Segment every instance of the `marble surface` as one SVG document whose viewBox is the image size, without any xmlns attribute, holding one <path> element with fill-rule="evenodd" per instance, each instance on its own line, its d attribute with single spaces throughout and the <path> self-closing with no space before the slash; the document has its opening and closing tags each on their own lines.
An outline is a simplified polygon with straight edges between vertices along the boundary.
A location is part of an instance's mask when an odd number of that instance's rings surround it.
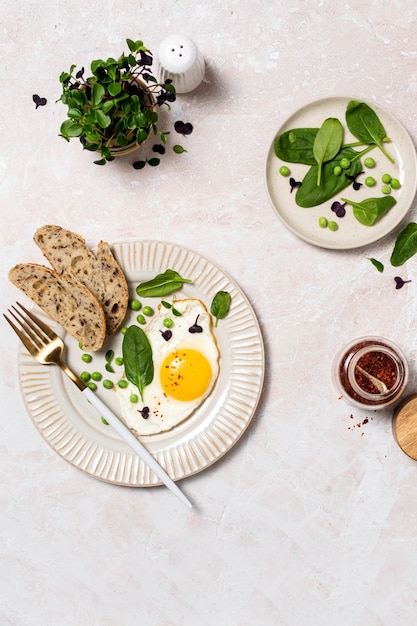
<svg viewBox="0 0 417 626">
<path fill-rule="evenodd" d="M 340 346 L 358 336 L 375 333 L 397 342 L 407 355 L 411 371 L 408 393 L 416 392 L 417 343 L 415 330 L 417 275 L 415 258 L 401 268 L 401 276 L 413 281 L 396 291 L 393 279 L 398 272 L 388 264 L 395 233 L 364 249 L 337 252 L 313 247 L 286 229 L 270 206 L 264 183 L 265 156 L 276 130 L 291 113 L 315 99 L 337 95 L 358 96 L 382 105 L 404 125 L 415 144 L 417 140 L 417 10 L 414 0 L 286 1 L 215 0 L 201 5 L 190 0 L 105 2 L 8 0 L 0 5 L 0 71 L 2 120 L 0 137 L 1 307 L 2 312 L 20 295 L 7 279 L 7 270 L 17 262 L 42 259 L 31 239 L 37 226 L 53 222 L 81 233 L 88 242 L 158 239 L 180 243 L 217 262 L 240 284 L 256 311 L 265 341 L 266 366 L 264 390 L 252 423 L 238 444 L 214 466 L 180 483 L 197 508 L 190 512 L 164 488 L 130 489 L 95 481 L 65 462 L 46 444 L 32 424 L 21 397 L 17 367 L 18 341 L 3 321 L 0 325 L 2 352 L 0 371 L 2 410 L 0 416 L 1 533 L 0 550 L 0 623 L 12 626 L 218 626 L 306 626 L 402 626 L 415 624 L 417 578 L 415 573 L 417 502 L 417 464 L 401 452 L 392 435 L 392 410 L 371 414 L 350 408 L 333 390 L 329 365 Z M 206 61 L 205 80 L 196 91 L 179 96 L 170 115 L 194 125 L 194 132 L 180 141 L 188 151 L 180 156 L 170 152 L 157 168 L 133 169 L 130 155 L 102 168 L 92 165 L 92 155 L 58 137 L 65 110 L 59 102 L 59 72 L 97 57 L 120 54 L 126 38 L 141 39 L 154 50 L 167 35 L 180 32 L 195 40 Z M 375 256 L 387 265 L 380 275 L 364 257 Z M 35 109 L 32 94 L 47 98 L 47 105 Z M 417 219 L 415 203 L 405 221 Z"/>
</svg>

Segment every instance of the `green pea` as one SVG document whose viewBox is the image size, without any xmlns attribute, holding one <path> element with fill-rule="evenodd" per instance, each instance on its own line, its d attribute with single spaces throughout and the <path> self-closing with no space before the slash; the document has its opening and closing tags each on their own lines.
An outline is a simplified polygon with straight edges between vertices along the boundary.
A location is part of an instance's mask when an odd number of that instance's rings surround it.
<svg viewBox="0 0 417 626">
<path fill-rule="evenodd" d="M 82 361 L 86 363 L 90 363 L 92 360 L 92 356 L 90 354 L 86 353 L 84 353 L 81 357 Z"/>
<path fill-rule="evenodd" d="M 344 169 L 348 169 L 350 167 L 350 163 L 349 159 L 348 159 L 344 157 L 344 158 L 341 159 L 340 164 L 341 168 Z"/>
<path fill-rule="evenodd" d="M 364 161 L 364 165 L 369 168 L 371 168 L 375 167 L 376 163 L 374 159 L 371 157 L 367 157 Z"/>
<path fill-rule="evenodd" d="M 100 381 L 102 377 L 102 374 L 100 372 L 96 371 L 91 374 L 91 378 L 95 381 Z"/>
<path fill-rule="evenodd" d="M 120 330 L 121 334 L 124 335 L 125 335 L 127 331 L 127 327 L 122 327 Z"/>
<path fill-rule="evenodd" d="M 148 306 L 144 306 L 142 311 L 144 315 L 148 316 L 152 316 L 154 313 L 154 311 L 152 307 Z"/>
<path fill-rule="evenodd" d="M 128 385 L 128 381 L 124 379 L 120 379 L 122 380 L 118 381 L 118 386 L 122 389 L 127 387 Z"/>
<path fill-rule="evenodd" d="M 97 390 L 97 386 L 96 383 L 92 382 L 90 382 L 89 381 L 88 386 L 92 391 L 96 391 Z"/>
<path fill-rule="evenodd" d="M 321 228 L 326 228 L 328 224 L 328 221 L 326 217 L 323 216 L 319 218 L 318 223 Z"/>
<path fill-rule="evenodd" d="M 328 224 L 328 228 L 332 231 L 336 231 L 338 228 L 338 224 L 334 221 L 329 221 Z"/>
<path fill-rule="evenodd" d="M 81 342 L 80 343 L 79 341 L 78 346 L 82 351 L 83 347 L 83 346 Z"/>
<path fill-rule="evenodd" d="M 146 320 L 144 316 L 141 314 L 139 314 L 136 319 L 139 324 L 146 324 Z"/>
<path fill-rule="evenodd" d="M 80 378 L 83 382 L 87 383 L 91 378 L 90 372 L 84 371 L 80 374 Z"/>
<path fill-rule="evenodd" d="M 370 187 L 373 187 L 376 183 L 375 177 L 369 176 L 365 178 L 365 184 Z"/>
<path fill-rule="evenodd" d="M 111 380 L 107 379 L 106 379 L 104 380 L 103 381 L 103 387 L 107 389 L 112 389 L 113 387 L 113 382 Z"/>
<path fill-rule="evenodd" d="M 279 172 L 281 175 L 286 177 L 287 176 L 290 174 L 290 169 L 286 166 L 281 166 L 279 170 Z"/>
<path fill-rule="evenodd" d="M 138 398 L 139 399 L 137 394 L 131 394 L 130 397 L 130 402 L 134 404 L 138 402 Z"/>
<path fill-rule="evenodd" d="M 142 306 L 140 301 L 136 299 L 132 299 L 130 302 L 130 308 L 133 310 L 138 311 L 141 309 L 141 305 Z"/>
<path fill-rule="evenodd" d="M 173 320 L 170 318 L 165 318 L 163 321 L 163 325 L 167 328 L 171 328 L 173 325 Z"/>
<path fill-rule="evenodd" d="M 391 176 L 388 174 L 383 174 L 381 179 L 383 183 L 388 184 L 391 182 Z"/>
<path fill-rule="evenodd" d="M 396 190 L 401 188 L 401 184 L 399 180 L 395 178 L 392 178 L 391 181 L 391 187 Z"/>
<path fill-rule="evenodd" d="M 121 357 L 116 357 L 115 360 L 115 364 L 119 366 L 123 365 L 123 358 Z"/>
<path fill-rule="evenodd" d="M 335 176 L 340 176 L 342 172 L 342 168 L 339 166 L 335 166 L 333 172 Z"/>
<path fill-rule="evenodd" d="M 383 185 L 381 189 L 381 190 L 383 194 L 389 194 L 391 193 L 391 189 L 390 185 Z"/>
</svg>

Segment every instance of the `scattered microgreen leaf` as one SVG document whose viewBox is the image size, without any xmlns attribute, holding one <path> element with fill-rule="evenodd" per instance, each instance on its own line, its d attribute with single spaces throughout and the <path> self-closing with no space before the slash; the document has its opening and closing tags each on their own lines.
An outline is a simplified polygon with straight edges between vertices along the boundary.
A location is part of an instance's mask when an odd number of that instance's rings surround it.
<svg viewBox="0 0 417 626">
<path fill-rule="evenodd" d="M 384 267 L 383 263 L 372 257 L 367 257 L 367 258 L 374 266 L 381 274 L 384 271 Z"/>
<path fill-rule="evenodd" d="M 45 106 L 47 103 L 47 99 L 36 94 L 35 93 L 32 97 L 33 101 L 34 102 L 36 106 L 35 105 L 36 110 L 39 106 Z"/>
<path fill-rule="evenodd" d="M 174 128 L 177 133 L 184 135 L 188 135 L 192 133 L 193 129 L 193 127 L 191 123 L 185 123 L 181 121 L 176 121 L 174 125 Z"/>
<path fill-rule="evenodd" d="M 180 145 L 177 144 L 173 146 L 173 151 L 177 154 L 181 154 L 185 152 L 187 152 L 187 150 Z"/>
<path fill-rule="evenodd" d="M 405 280 L 398 276 L 394 277 L 394 279 L 396 285 L 396 289 L 399 289 L 403 287 L 404 285 L 404 284 L 412 282 L 411 280 Z"/>
</svg>

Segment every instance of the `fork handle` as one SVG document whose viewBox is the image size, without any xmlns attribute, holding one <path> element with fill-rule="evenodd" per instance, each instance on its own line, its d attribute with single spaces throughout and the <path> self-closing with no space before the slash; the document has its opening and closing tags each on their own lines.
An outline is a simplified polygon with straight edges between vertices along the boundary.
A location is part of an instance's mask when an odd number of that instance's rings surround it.
<svg viewBox="0 0 417 626">
<path fill-rule="evenodd" d="M 168 488 L 175 495 L 188 507 L 192 509 L 192 504 L 166 472 L 159 464 L 153 456 L 121 421 L 101 400 L 88 386 L 82 392 L 90 402 L 101 414 L 119 435 L 154 473 Z"/>
</svg>

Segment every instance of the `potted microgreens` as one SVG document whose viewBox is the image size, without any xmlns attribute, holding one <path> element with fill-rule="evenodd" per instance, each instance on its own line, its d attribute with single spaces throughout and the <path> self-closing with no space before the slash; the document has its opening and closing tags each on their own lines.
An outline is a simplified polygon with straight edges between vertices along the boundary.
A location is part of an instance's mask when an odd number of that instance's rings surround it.
<svg viewBox="0 0 417 626">
<path fill-rule="evenodd" d="M 76 66 L 72 65 L 69 72 L 61 72 L 60 79 L 63 91 L 59 99 L 67 108 L 67 118 L 60 127 L 60 135 L 68 141 L 77 137 L 85 149 L 99 153 L 101 158 L 93 162 L 102 166 L 117 156 L 135 150 L 152 134 L 157 135 L 162 143 L 167 143 L 166 132 L 162 132 L 157 128 L 158 116 L 158 107 L 165 105 L 170 109 L 170 103 L 176 100 L 175 88 L 169 79 L 159 84 L 151 69 L 153 58 L 152 54 L 140 40 L 136 41 L 126 39 L 130 54 L 123 54 L 118 59 L 96 60 L 91 61 L 91 76 L 85 77 L 84 67 L 75 72 Z"/>
</svg>

